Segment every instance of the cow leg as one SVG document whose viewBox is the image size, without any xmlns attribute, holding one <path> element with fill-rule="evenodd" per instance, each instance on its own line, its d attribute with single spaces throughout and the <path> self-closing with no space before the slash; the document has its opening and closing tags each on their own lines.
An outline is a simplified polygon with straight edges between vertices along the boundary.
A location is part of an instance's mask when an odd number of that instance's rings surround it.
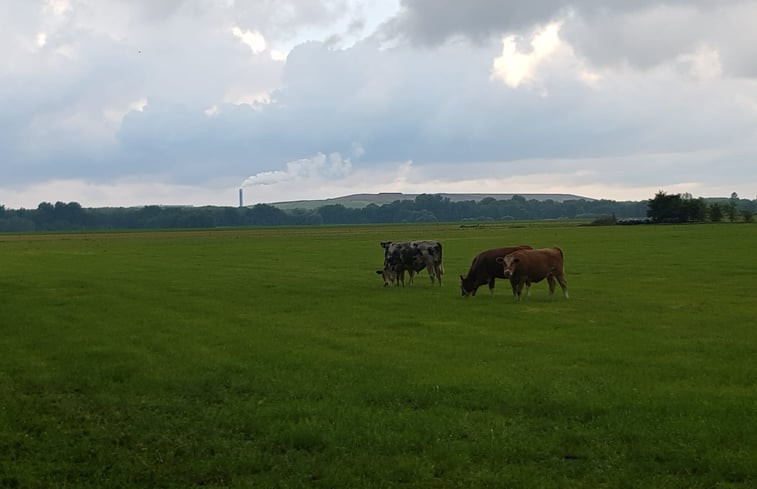
<svg viewBox="0 0 757 489">
<path fill-rule="evenodd" d="M 494 297 L 495 278 L 491 278 L 488 283 L 488 285 L 490 292 L 490 296 L 493 297 Z"/>
<path fill-rule="evenodd" d="M 521 299 L 522 292 L 523 286 L 524 284 L 521 282 L 519 282 L 517 286 L 517 293 L 516 297 L 519 302 Z"/>
<path fill-rule="evenodd" d="M 567 283 L 564 274 L 559 274 L 561 275 L 557 275 L 557 280 L 562 288 L 563 294 L 566 299 L 570 297 L 569 296 L 567 289 Z"/>
<path fill-rule="evenodd" d="M 556 284 L 555 278 L 553 275 L 549 275 L 548 274 L 547 279 L 549 286 L 549 291 L 550 297 L 554 295 L 554 292 Z"/>
</svg>

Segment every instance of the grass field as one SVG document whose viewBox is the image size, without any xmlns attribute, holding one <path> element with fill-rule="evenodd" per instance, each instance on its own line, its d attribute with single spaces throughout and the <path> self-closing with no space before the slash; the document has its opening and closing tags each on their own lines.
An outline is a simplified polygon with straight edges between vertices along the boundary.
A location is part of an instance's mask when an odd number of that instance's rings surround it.
<svg viewBox="0 0 757 489">
<path fill-rule="evenodd" d="M 0 235 L 0 487 L 37 488 L 197 487 L 346 488 L 756 488 L 757 479 L 757 226 L 743 224 L 612 227 L 583 227 L 566 223 L 523 224 L 469 228 L 452 225 L 288 228 L 101 234 Z M 533 285 L 531 297 L 516 303 L 502 280 L 493 299 L 483 287 L 475 298 L 460 298 L 459 279 L 478 250 L 516 244 L 563 247 L 570 299 L 548 297 L 546 282 Z M 379 240 L 438 239 L 444 244 L 445 286 L 432 288 L 424 271 L 412 286 L 384 288 L 375 271 L 383 263 Z"/>
</svg>

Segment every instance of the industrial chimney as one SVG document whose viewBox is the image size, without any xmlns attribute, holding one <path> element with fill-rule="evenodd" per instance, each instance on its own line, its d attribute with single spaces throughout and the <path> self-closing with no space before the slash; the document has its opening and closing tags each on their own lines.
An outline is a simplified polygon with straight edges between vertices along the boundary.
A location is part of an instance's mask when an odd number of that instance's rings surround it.
<svg viewBox="0 0 757 489">
<path fill-rule="evenodd" d="M 239 206 L 240 208 L 243 207 L 243 188 L 239 188 Z"/>
</svg>

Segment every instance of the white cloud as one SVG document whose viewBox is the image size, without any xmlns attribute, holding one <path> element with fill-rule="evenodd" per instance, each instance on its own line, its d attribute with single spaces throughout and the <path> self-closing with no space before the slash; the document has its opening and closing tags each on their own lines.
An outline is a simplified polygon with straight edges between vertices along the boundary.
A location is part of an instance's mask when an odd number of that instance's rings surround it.
<svg viewBox="0 0 757 489">
<path fill-rule="evenodd" d="M 162 180 L 153 176 L 144 176 L 115 180 L 107 183 L 81 179 L 73 179 L 41 181 L 34 184 L 7 188 L 0 187 L 0 204 L 10 208 L 36 208 L 40 202 L 77 202 L 84 207 L 124 207 L 150 205 L 214 205 L 233 206 L 237 205 L 237 186 L 201 185 L 181 185 Z"/>
<path fill-rule="evenodd" d="M 46 4 L 46 9 L 49 9 L 54 15 L 58 16 L 62 16 L 71 9 L 71 4 L 70 0 L 47 0 Z"/>
<path fill-rule="evenodd" d="M 532 81 L 536 76 L 539 65 L 548 59 L 559 47 L 561 43 L 559 36 L 560 23 L 554 22 L 542 28 L 537 28 L 533 33 L 529 44 L 531 49 L 527 52 L 520 52 L 518 48 L 519 40 L 516 35 L 508 35 L 502 39 L 502 54 L 493 60 L 492 77 L 500 80 L 512 88 L 517 88 L 521 83 Z"/>
<path fill-rule="evenodd" d="M 239 38 L 242 43 L 246 45 L 256 54 L 260 54 L 266 50 L 267 46 L 265 39 L 261 33 L 257 31 L 253 31 L 247 30 L 243 31 L 238 27 L 236 26 L 230 29 L 232 33 L 235 37 Z"/>
<path fill-rule="evenodd" d="M 120 107 L 110 107 L 103 110 L 103 115 L 106 121 L 119 126 L 125 115 L 132 111 L 143 112 L 148 103 L 147 98 L 142 97 L 138 99 L 128 103 Z"/>
<path fill-rule="evenodd" d="M 679 61 L 688 67 L 689 73 L 695 78 L 702 80 L 709 80 L 721 77 L 723 73 L 722 65 L 719 52 L 712 48 L 706 46 L 702 46 L 694 52 L 689 54 L 684 54 L 678 57 Z"/>
<path fill-rule="evenodd" d="M 284 51 L 276 49 L 272 49 L 270 52 L 271 59 L 277 61 L 284 61 L 286 60 L 288 55 L 288 51 Z"/>
</svg>

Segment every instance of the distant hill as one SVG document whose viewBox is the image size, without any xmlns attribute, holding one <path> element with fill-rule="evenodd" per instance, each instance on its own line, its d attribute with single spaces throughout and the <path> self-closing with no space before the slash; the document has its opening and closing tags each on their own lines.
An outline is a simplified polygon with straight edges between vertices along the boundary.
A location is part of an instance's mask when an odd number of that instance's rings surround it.
<svg viewBox="0 0 757 489">
<path fill-rule="evenodd" d="M 301 209 L 315 209 L 327 205 L 340 204 L 348 208 L 362 208 L 372 204 L 381 205 L 391 203 L 398 200 L 414 200 L 419 194 L 389 193 L 379 193 L 377 194 L 355 194 L 334 198 L 319 200 L 307 200 L 276 202 L 268 204 L 284 210 Z M 569 200 L 582 200 L 592 201 L 596 199 L 569 194 L 525 194 L 503 193 L 472 193 L 468 194 L 458 193 L 439 193 L 433 194 L 449 198 L 451 202 L 467 201 L 472 200 L 477 202 L 487 198 L 493 198 L 497 200 L 509 200 L 515 195 L 521 196 L 528 200 L 546 201 L 551 199 L 556 202 L 563 202 Z"/>
</svg>

